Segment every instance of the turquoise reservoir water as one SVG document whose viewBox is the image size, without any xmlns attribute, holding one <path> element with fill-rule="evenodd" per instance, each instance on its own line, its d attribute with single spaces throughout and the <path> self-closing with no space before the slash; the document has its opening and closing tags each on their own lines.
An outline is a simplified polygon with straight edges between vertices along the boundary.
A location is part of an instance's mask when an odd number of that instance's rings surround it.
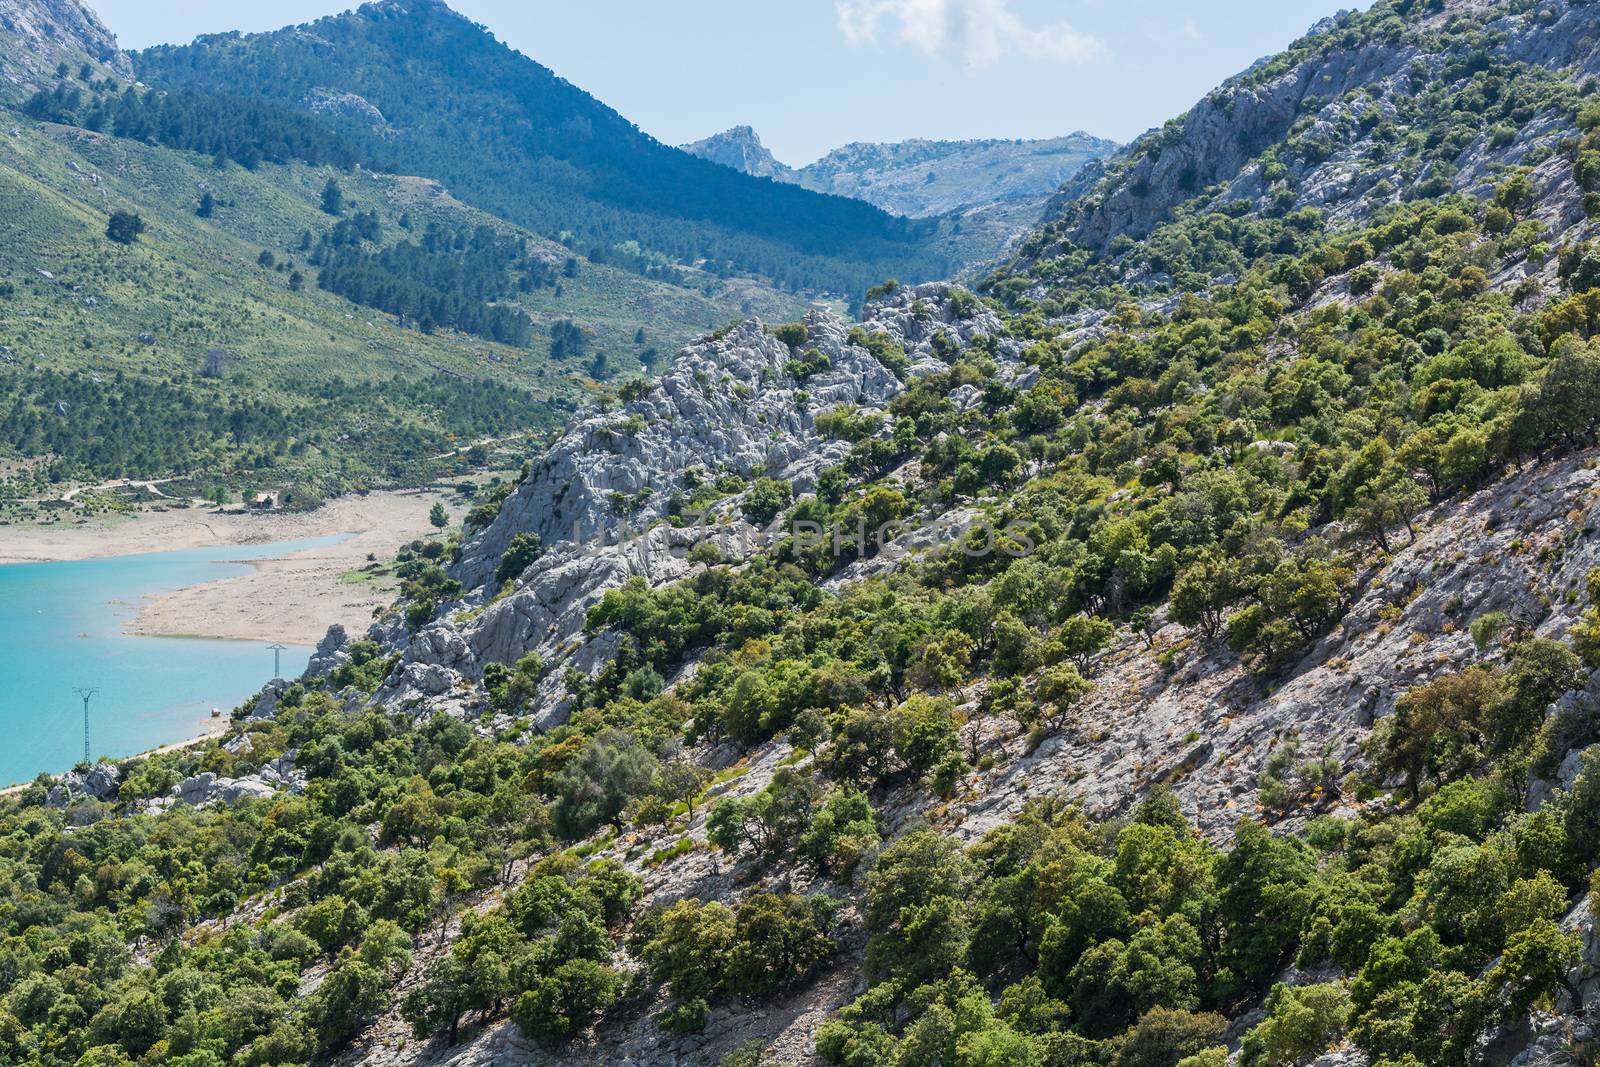
<svg viewBox="0 0 1600 1067">
<path fill-rule="evenodd" d="M 98 687 L 90 705 L 91 754 L 120 757 L 193 736 L 214 706 L 226 713 L 273 676 L 273 658 L 265 643 L 129 636 L 122 632 L 144 596 L 247 572 L 247 561 L 337 542 L 339 536 L 258 546 L 213 548 L 56 563 L 0 565 L 0 785 L 27 781 L 40 772 L 58 773 L 71 767 L 83 754 L 82 705 L 73 687 Z M 283 654 L 283 676 L 295 677 L 305 668 L 311 649 L 293 648 Z"/>
</svg>

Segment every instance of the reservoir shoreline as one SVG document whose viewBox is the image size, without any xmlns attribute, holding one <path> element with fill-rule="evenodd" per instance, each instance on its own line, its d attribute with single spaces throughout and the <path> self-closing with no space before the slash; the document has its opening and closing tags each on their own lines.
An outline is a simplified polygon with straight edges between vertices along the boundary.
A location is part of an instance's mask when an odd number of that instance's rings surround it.
<svg viewBox="0 0 1600 1067">
<path fill-rule="evenodd" d="M 217 718 L 208 718 L 196 723 L 197 734 L 179 741 L 159 745 L 122 757 L 107 757 L 111 762 L 119 764 L 134 760 L 196 747 L 226 734 L 232 723 L 231 717 L 224 716 Z M 0 798 L 15 795 L 27 789 L 32 784 L 31 780 L 0 787 Z"/>
<path fill-rule="evenodd" d="M 393 598 L 392 580 L 372 573 L 370 560 L 392 561 L 397 549 L 418 537 L 438 536 L 428 517 L 436 501 L 451 505 L 437 492 L 415 491 L 348 496 L 309 513 L 221 513 L 210 507 L 173 507 L 76 524 L 0 526 L 0 621 L 22 642 L 0 674 L 9 683 L 0 699 L 0 722 L 14 738 L 13 750 L 0 758 L 0 785 L 30 782 L 37 772 L 62 773 L 81 755 L 78 700 L 72 686 L 97 687 L 91 709 L 94 753 L 120 759 L 161 746 L 196 744 L 228 726 L 228 718 L 208 719 L 212 706 L 231 707 L 268 678 L 272 661 L 263 647 L 276 642 L 288 646 L 282 673 L 293 678 L 332 623 L 359 635 Z"/>
<path fill-rule="evenodd" d="M 316 645 L 331 624 L 340 623 L 353 633 L 361 633 L 393 595 L 381 586 L 348 581 L 343 577 L 367 564 L 369 556 L 388 561 L 403 543 L 435 533 L 427 515 L 441 494 L 424 490 L 378 492 L 340 497 L 311 512 L 223 512 L 201 507 L 178 507 L 74 525 L 0 525 L 0 563 L 59 562 L 202 548 L 255 546 L 338 536 L 339 542 L 294 550 L 282 555 L 241 559 L 247 572 L 156 594 L 135 605 L 124 632 L 140 636 L 197 638 Z"/>
</svg>

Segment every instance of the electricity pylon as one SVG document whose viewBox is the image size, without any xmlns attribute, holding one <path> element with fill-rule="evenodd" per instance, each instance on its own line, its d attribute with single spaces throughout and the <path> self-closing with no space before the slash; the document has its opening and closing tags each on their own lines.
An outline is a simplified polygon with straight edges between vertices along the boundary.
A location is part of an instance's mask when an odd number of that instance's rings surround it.
<svg viewBox="0 0 1600 1067">
<path fill-rule="evenodd" d="M 90 699 L 99 691 L 95 687 L 78 687 L 73 690 L 81 697 L 83 705 L 84 749 L 84 763 L 89 764 L 91 757 L 89 715 L 89 707 Z"/>
</svg>

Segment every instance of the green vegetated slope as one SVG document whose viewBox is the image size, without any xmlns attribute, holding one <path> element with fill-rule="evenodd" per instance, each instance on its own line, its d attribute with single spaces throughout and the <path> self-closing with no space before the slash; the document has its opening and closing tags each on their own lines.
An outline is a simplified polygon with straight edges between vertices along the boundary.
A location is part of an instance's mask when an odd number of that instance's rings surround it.
<svg viewBox="0 0 1600 1067">
<path fill-rule="evenodd" d="M 160 476 L 204 470 L 213 476 L 274 468 L 261 476 L 331 491 L 347 485 L 415 478 L 455 443 L 549 428 L 572 398 L 610 378 L 662 364 L 681 342 L 740 313 L 787 311 L 787 301 L 755 286 L 703 278 L 704 291 L 597 264 L 464 205 L 429 180 L 286 163 L 244 166 L 204 155 L 14 115 L 0 117 L 0 309 L 0 375 L 8 384 L 0 409 L 0 448 L 15 456 L 58 458 L 54 476 Z M 373 259 L 403 241 L 422 242 L 430 226 L 466 238 L 483 226 L 518 249 L 515 279 L 536 275 L 541 284 L 503 294 L 497 303 L 526 319 L 526 336 L 512 346 L 444 328 L 427 332 L 384 311 L 320 289 L 314 249 L 342 221 L 374 213 L 377 236 L 344 251 Z M 137 212 L 145 231 L 129 246 L 107 239 L 107 219 L 115 211 Z M 334 180 L 345 202 L 340 218 L 322 211 L 323 192 Z M 572 338 L 552 360 L 552 329 L 560 322 Z M 213 349 L 224 353 L 221 378 L 202 376 Z"/>
<path fill-rule="evenodd" d="M 600 255 L 637 256 L 623 247 L 630 241 L 671 264 L 702 264 L 720 273 L 754 272 L 787 289 L 824 290 L 853 297 L 886 276 L 922 279 L 946 273 L 951 265 L 925 245 L 933 227 L 894 217 L 865 203 L 747 177 L 659 143 L 609 108 L 435 0 L 414 3 L 384 2 L 271 34 L 206 36 L 189 45 L 151 48 L 134 57 L 140 78 L 156 86 L 258 95 L 317 110 L 321 119 L 359 139 L 376 167 L 437 177 L 465 200 L 549 235 L 570 232 Z"/>
<path fill-rule="evenodd" d="M 1004 335 L 933 345 L 946 370 L 912 379 L 882 419 L 832 411 L 820 424 L 852 447 L 807 493 L 763 482 L 745 512 L 870 524 L 970 510 L 1010 533 L 1012 552 L 939 547 L 876 580 L 821 588 L 846 560 L 787 540 L 740 561 L 697 546 L 703 570 L 671 586 L 614 589 L 587 616 L 603 666 L 563 677 L 574 714 L 542 733 L 525 719 L 546 669 L 536 656 L 488 665 L 471 690 L 481 721 L 379 705 L 351 715 L 338 691 L 375 692 L 462 589 L 444 573 L 453 542 L 408 549 L 400 566 L 409 623 L 359 643 L 327 681 L 289 690 L 273 718 L 240 725 L 239 742 L 130 762 L 116 791 L 49 809 L 41 782 L 2 808 L 0 1052 L 17 1063 L 218 1066 L 427 1056 L 501 1022 L 529 1062 L 606 1062 L 667 1052 L 697 1063 L 1204 1067 L 1302 1064 L 1333 1048 L 1384 1067 L 1470 1067 L 1524 1043 L 1530 1009 L 1552 1056 L 1586 1057 L 1576 1000 L 1595 963 L 1559 920 L 1588 896 L 1600 851 L 1600 759 L 1586 673 L 1600 666 L 1600 577 L 1588 513 L 1554 508 L 1537 543 L 1499 537 L 1552 465 L 1582 466 L 1600 429 L 1599 98 L 1585 78 L 1598 10 L 1590 4 L 1379 4 L 1279 66 L 1387 56 L 1355 90 L 1404 83 L 1408 131 L 1426 145 L 1528 88 L 1530 110 L 1508 140 L 1470 128 L 1443 185 L 1392 183 L 1356 212 L 1339 196 L 1304 203 L 1326 173 L 1282 131 L 1237 161 L 1269 182 L 1210 211 L 1209 179 L 1154 174 L 1142 194 L 1188 206 L 1100 243 L 1093 229 L 1054 228 L 987 287 Z M 305 791 L 227 805 L 146 813 L 185 774 L 246 774 L 292 749 Z M 1271 701 L 1314 675 L 1344 693 L 1341 659 L 1393 638 L 1383 715 L 1373 727 L 1348 710 Z M 1227 676 L 1225 707 L 1195 706 L 1122 778 L 1119 727 L 1181 703 L 1207 674 Z M 1500 610 L 1472 615 L 1475 571 L 1513 556 L 1521 579 Z M 1467 583 L 1433 615 L 1408 611 L 1430 578 L 1467 569 Z M 925 323 L 980 315 L 978 297 L 956 290 L 912 314 Z M 684 741 L 732 745 L 746 761 L 712 774 Z M 994 373 L 1006 340 L 1037 373 L 1012 389 Z M 1196 744 L 1238 719 L 1255 725 L 1250 741 L 1224 752 Z M 1462 518 L 1452 505 L 1494 484 L 1504 511 Z M 1009 783 L 1031 801 L 1017 813 L 983 809 L 986 791 Z M 882 333 L 857 340 L 903 373 L 905 355 Z M 523 539 L 510 577 L 540 551 Z M 1517 65 L 1542 54 L 1552 77 Z"/>
</svg>

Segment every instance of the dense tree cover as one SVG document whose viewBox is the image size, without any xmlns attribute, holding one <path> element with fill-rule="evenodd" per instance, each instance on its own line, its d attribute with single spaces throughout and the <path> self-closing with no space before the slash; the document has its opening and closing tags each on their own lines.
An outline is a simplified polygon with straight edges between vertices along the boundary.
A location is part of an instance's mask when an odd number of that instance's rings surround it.
<svg viewBox="0 0 1600 1067">
<path fill-rule="evenodd" d="M 6 982 L 0 1038 L 7 1062 L 74 1063 L 94 1049 L 174 1063 L 298 1063 L 342 1043 L 386 1007 L 394 981 L 408 968 L 415 943 L 438 936 L 434 928 L 461 893 L 504 882 L 514 861 L 545 841 L 544 809 L 520 788 L 522 750 L 479 738 L 448 719 L 412 726 L 377 714 L 346 718 L 323 695 L 290 691 L 274 723 L 251 727 L 240 750 L 149 759 L 130 767 L 121 799 L 155 796 L 202 765 L 219 773 L 293 749 L 316 783 L 304 795 L 205 811 L 182 808 L 163 816 L 107 819 L 80 804 L 69 818 L 29 804 L 6 812 L 0 876 L 9 900 L 0 928 Z M 580 900 L 597 899 L 598 930 L 584 928 L 581 944 L 593 945 L 636 888 L 618 872 L 558 858 L 546 861 L 524 886 L 558 882 Z M 214 923 L 201 938 L 180 941 L 172 936 L 200 918 L 226 916 L 242 899 L 275 886 L 278 903 L 259 923 Z M 299 973 L 314 963 L 331 968 L 313 996 L 297 997 Z M 555 959 L 543 956 L 537 968 L 517 971 L 517 981 L 535 983 Z M 542 925 L 522 918 L 516 937 L 538 938 Z M 557 934 L 555 952 L 575 954 Z M 430 1004 L 431 1018 L 444 1020 L 444 1009 Z M 382 827 L 377 841 L 366 832 L 370 823 Z"/>
<path fill-rule="evenodd" d="M 832 898 L 756 893 L 744 898 L 734 909 L 720 903 L 682 899 L 670 905 L 655 905 L 640 915 L 629 938 L 630 945 L 644 965 L 649 977 L 669 990 L 673 1002 L 657 1019 L 668 1032 L 692 1032 L 704 1028 L 711 1000 L 732 995 L 768 997 L 803 980 L 834 951 L 827 933 L 836 905 Z"/>
<path fill-rule="evenodd" d="M 385 465 L 384 474 L 397 478 L 460 436 L 516 432 L 550 417 L 547 406 L 526 393 L 489 380 L 469 381 L 441 373 L 413 381 L 351 383 L 335 378 L 309 390 L 312 399 L 299 404 L 262 400 L 195 379 L 119 373 L 106 378 L 85 373 L 19 369 L 0 373 L 0 449 L 21 455 L 55 455 L 60 476 L 137 477 L 261 470 L 289 463 L 308 449 L 322 447 L 348 431 L 354 419 L 366 427 L 366 453 Z"/>
<path fill-rule="evenodd" d="M 402 17 L 373 17 L 363 11 L 319 20 L 311 34 L 292 29 L 257 36 L 222 35 L 144 51 L 134 58 L 142 80 L 162 88 L 257 96 L 295 107 L 315 89 L 354 93 L 376 107 L 388 124 L 382 136 L 360 119 L 322 116 L 319 121 L 367 147 L 369 163 L 390 172 L 435 176 L 468 202 L 554 237 L 565 233 L 620 265 L 644 268 L 653 261 L 629 248 L 663 254 L 677 264 L 699 263 L 715 273 L 750 270 L 789 288 L 824 288 L 853 296 L 891 272 L 915 281 L 947 273 L 947 265 L 931 245 L 932 227 L 891 216 L 869 205 L 743 175 L 654 141 L 607 107 L 441 5 L 412 8 Z"/>
<path fill-rule="evenodd" d="M 1274 836 L 1257 822 L 1241 821 L 1231 848 L 1218 849 L 1197 838 L 1168 795 L 1155 791 L 1127 820 L 1096 824 L 1058 803 L 1042 801 L 965 851 L 935 833 L 912 833 L 885 849 L 866 882 L 867 965 L 873 988 L 818 1032 L 818 1048 L 826 1063 L 853 1064 L 925 1063 L 926 1049 L 1005 1045 L 1019 1064 L 1087 1061 L 1168 1065 L 1221 1043 L 1225 1020 L 1245 994 L 1261 994 L 1284 964 L 1332 965 L 1349 979 L 1270 992 L 1266 1018 L 1244 1037 L 1246 1062 L 1287 1064 L 1315 1057 L 1346 1033 L 1378 1062 L 1474 1063 L 1474 1042 L 1493 1024 L 1563 990 L 1576 942 L 1553 924 L 1581 882 L 1558 815 L 1524 815 L 1504 779 L 1495 774 L 1441 792 L 1410 814 L 1316 819 L 1303 841 Z M 987 1062 L 958 1051 L 955 1062 Z"/>
<path fill-rule="evenodd" d="M 122 92 L 87 90 L 66 82 L 50 90 L 40 90 L 22 106 L 30 117 L 209 155 L 224 164 L 230 160 L 253 170 L 263 162 L 282 164 L 292 160 L 345 167 L 364 159 L 364 146 L 319 122 L 303 110 L 254 95 L 235 96 L 182 90 L 168 93 L 129 87 Z"/>
<path fill-rule="evenodd" d="M 494 303 L 555 281 L 550 265 L 528 253 L 526 241 L 501 236 L 487 225 L 472 231 L 431 223 L 419 241 L 403 240 L 391 246 L 373 249 L 365 243 L 380 239 L 375 215 L 367 224 L 351 226 L 352 219 L 341 222 L 314 247 L 309 259 L 318 269 L 318 286 L 364 305 L 396 314 L 425 332 L 446 326 L 502 343 L 526 347 L 534 337 L 530 316 L 516 307 Z"/>
</svg>

